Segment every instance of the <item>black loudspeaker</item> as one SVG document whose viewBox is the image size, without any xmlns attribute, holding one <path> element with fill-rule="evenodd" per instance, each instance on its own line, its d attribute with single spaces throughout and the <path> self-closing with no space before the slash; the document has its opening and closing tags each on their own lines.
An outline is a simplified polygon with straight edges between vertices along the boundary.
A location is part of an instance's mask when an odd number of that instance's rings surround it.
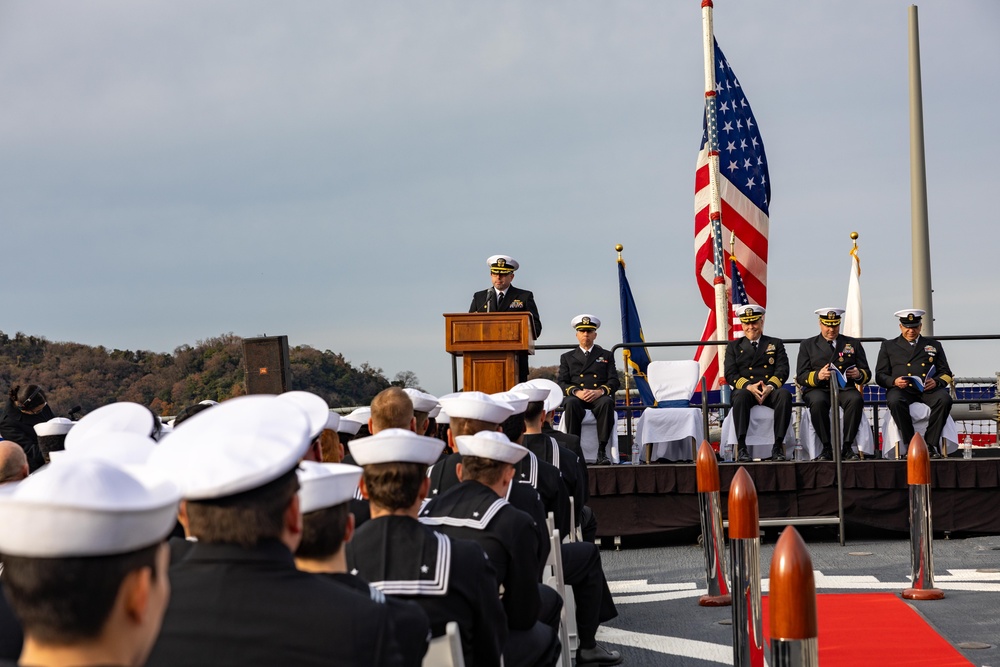
<svg viewBox="0 0 1000 667">
<path fill-rule="evenodd" d="M 271 337 L 244 338 L 243 347 L 246 375 L 246 386 L 247 394 L 280 394 L 290 389 L 291 381 L 288 341 L 287 336 L 275 336 Z"/>
</svg>

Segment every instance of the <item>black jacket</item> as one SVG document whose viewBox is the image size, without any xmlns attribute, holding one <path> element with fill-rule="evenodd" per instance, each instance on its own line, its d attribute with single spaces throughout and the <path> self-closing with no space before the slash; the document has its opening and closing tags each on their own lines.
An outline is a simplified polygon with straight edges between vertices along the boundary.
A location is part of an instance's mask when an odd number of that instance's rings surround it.
<svg viewBox="0 0 1000 667">
<path fill-rule="evenodd" d="M 952 373 L 943 349 L 940 343 L 934 339 L 919 336 L 912 347 L 901 335 L 894 339 L 883 342 L 879 352 L 876 368 L 876 383 L 885 388 L 892 388 L 897 377 L 912 376 L 924 377 L 931 366 L 935 366 L 935 378 L 938 382 L 935 391 L 946 387 L 952 380 Z M 920 393 L 912 385 L 907 388 L 907 392 Z"/>
<path fill-rule="evenodd" d="M 613 398 L 619 388 L 620 384 L 614 361 L 613 355 L 602 347 L 595 344 L 587 356 L 579 347 L 561 355 L 558 382 L 567 396 L 572 395 L 576 389 L 603 389 L 605 393 Z"/>
<path fill-rule="evenodd" d="M 832 362 L 842 373 L 852 366 L 856 366 L 861 375 L 856 381 L 848 379 L 849 384 L 863 386 L 873 377 L 862 345 L 857 339 L 839 334 L 836 340 L 836 352 L 827 340 L 820 335 L 802 341 L 798 350 L 796 380 L 805 393 L 821 387 L 825 392 L 829 386 L 828 381 L 821 381 L 816 377 L 818 372 Z"/>
<path fill-rule="evenodd" d="M 0 419 L 0 435 L 3 439 L 15 442 L 24 449 L 32 473 L 44 464 L 44 458 L 38 445 L 38 439 L 33 427 L 37 424 L 51 420 L 55 416 L 47 403 L 38 414 L 32 415 L 23 413 L 14 405 L 13 401 L 8 398 L 4 413 Z"/>
<path fill-rule="evenodd" d="M 725 379 L 733 389 L 745 389 L 748 384 L 755 384 L 761 381 L 774 385 L 776 389 L 781 388 L 789 377 L 790 367 L 786 351 L 781 340 L 770 336 L 760 335 L 756 352 L 748 339 L 744 337 L 727 343 L 724 369 Z"/>
<path fill-rule="evenodd" d="M 532 292 L 520 289 L 512 285 L 508 288 L 503 304 L 498 307 L 496 301 L 496 293 L 493 288 L 476 292 L 473 297 L 468 312 L 529 312 L 532 317 L 534 338 L 538 338 L 542 330 L 542 326 L 535 301 Z"/>
</svg>

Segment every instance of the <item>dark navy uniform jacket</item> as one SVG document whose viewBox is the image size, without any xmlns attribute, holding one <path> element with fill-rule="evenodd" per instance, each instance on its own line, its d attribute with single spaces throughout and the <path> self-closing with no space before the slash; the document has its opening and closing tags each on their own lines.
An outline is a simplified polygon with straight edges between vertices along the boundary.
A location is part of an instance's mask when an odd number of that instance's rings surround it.
<svg viewBox="0 0 1000 667">
<path fill-rule="evenodd" d="M 756 352 L 751 343 L 746 337 L 731 341 L 727 345 L 725 359 L 724 372 L 727 383 L 734 389 L 745 389 L 747 385 L 755 384 L 761 381 L 774 385 L 775 389 L 780 389 L 789 377 L 790 365 L 782 340 L 761 334 Z"/>
<path fill-rule="evenodd" d="M 901 335 L 894 339 L 883 342 L 878 357 L 876 369 L 876 381 L 881 387 L 892 388 L 896 378 L 906 376 L 925 377 L 932 364 L 935 368 L 936 390 L 944 388 L 952 381 L 952 373 L 943 349 L 940 343 L 934 339 L 919 336 L 912 347 Z M 921 392 L 911 385 L 905 391 L 916 394 Z"/>
<path fill-rule="evenodd" d="M 579 347 L 561 355 L 558 382 L 567 396 L 571 395 L 578 389 L 603 389 L 606 395 L 613 397 L 619 388 L 620 384 L 613 356 L 610 352 L 595 344 L 587 356 Z"/>
<path fill-rule="evenodd" d="M 515 287 L 511 285 L 507 290 L 503 303 L 499 307 L 496 302 L 496 292 L 492 289 L 483 290 L 475 293 L 469 308 L 469 313 L 480 312 L 530 312 L 532 321 L 534 338 L 538 338 L 542 330 L 542 326 L 535 301 L 532 292 Z"/>
<path fill-rule="evenodd" d="M 527 434 L 523 436 L 522 444 L 541 460 L 558 468 L 561 472 L 563 481 L 569 494 L 573 499 L 577 525 L 581 525 L 581 517 L 586 497 L 586 477 L 581 478 L 581 468 L 580 461 L 575 454 L 557 443 L 553 437 L 543 434 Z"/>
<path fill-rule="evenodd" d="M 796 382 L 807 392 L 817 388 L 829 389 L 828 381 L 818 380 L 817 373 L 832 362 L 843 373 L 852 366 L 856 366 L 862 377 L 856 380 L 848 379 L 848 383 L 860 386 L 867 384 L 872 375 L 863 347 L 856 338 L 840 335 L 835 340 L 836 350 L 821 334 L 803 341 L 800 345 L 797 360 Z"/>
</svg>

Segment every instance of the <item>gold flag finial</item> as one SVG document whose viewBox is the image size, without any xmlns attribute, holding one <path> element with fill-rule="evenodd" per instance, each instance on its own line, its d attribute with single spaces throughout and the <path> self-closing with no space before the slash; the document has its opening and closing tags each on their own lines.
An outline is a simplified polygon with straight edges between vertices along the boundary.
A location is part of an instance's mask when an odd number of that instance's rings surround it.
<svg viewBox="0 0 1000 667">
<path fill-rule="evenodd" d="M 621 254 L 623 250 L 623 245 L 621 244 L 616 244 L 615 247 L 616 252 L 617 250 L 618 256 L 618 262 L 621 263 L 623 262 L 622 256 Z"/>
</svg>

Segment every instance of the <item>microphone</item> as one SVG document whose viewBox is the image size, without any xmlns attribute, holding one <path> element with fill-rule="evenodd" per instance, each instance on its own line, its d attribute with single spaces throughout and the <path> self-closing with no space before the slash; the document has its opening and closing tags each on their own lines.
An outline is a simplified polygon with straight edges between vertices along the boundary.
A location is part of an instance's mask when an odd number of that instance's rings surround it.
<svg viewBox="0 0 1000 667">
<path fill-rule="evenodd" d="M 78 421 L 80 417 L 74 417 L 83 410 L 81 405 L 76 405 L 68 411 L 68 417 L 74 421 Z"/>
<path fill-rule="evenodd" d="M 487 313 L 491 312 L 490 306 L 491 304 L 491 297 L 495 294 L 495 290 L 492 287 L 487 290 L 486 305 L 486 311 Z"/>
</svg>

